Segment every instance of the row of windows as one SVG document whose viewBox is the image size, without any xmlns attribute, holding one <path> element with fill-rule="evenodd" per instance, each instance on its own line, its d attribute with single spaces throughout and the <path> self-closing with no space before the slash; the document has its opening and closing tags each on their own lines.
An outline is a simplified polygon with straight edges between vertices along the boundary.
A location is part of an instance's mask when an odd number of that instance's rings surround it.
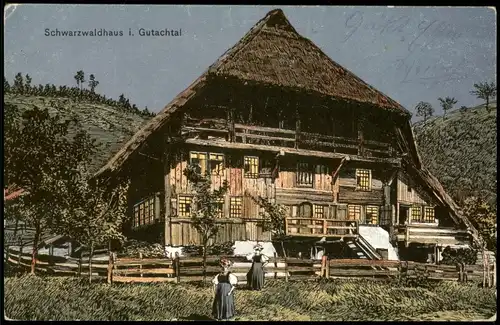
<svg viewBox="0 0 500 325">
<path fill-rule="evenodd" d="M 207 174 L 214 175 L 222 175 L 224 168 L 224 155 L 215 153 L 194 152 L 190 152 L 190 164 L 198 166 L 199 172 L 203 175 Z M 329 172 L 328 166 L 315 164 L 311 164 L 307 162 L 299 162 L 297 165 L 296 184 L 299 186 L 312 187 L 314 180 L 314 174 L 328 174 Z M 253 156 L 244 156 L 243 162 L 244 174 L 244 178 L 258 178 L 262 169 L 259 161 L 259 157 Z M 371 170 L 365 169 L 356 169 L 356 181 L 358 190 L 365 190 L 367 191 L 371 189 Z"/>
<path fill-rule="evenodd" d="M 435 222 L 435 211 L 433 207 L 423 207 L 417 206 L 411 208 L 411 220 L 412 222 L 433 223 Z"/>
<path fill-rule="evenodd" d="M 325 218 L 325 206 L 308 204 L 302 204 L 295 207 L 297 210 L 297 216 L 305 218 Z M 411 210 L 411 218 L 412 222 L 435 223 L 435 213 L 433 207 L 413 207 Z M 178 211 L 177 215 L 180 217 L 190 217 L 192 210 L 192 197 L 186 196 L 180 196 L 178 202 Z M 241 218 L 243 214 L 242 197 L 230 197 L 230 218 Z M 371 206 L 369 205 L 365 207 L 365 224 L 379 224 L 380 215 L 378 206 Z M 347 216 L 347 220 L 361 220 L 362 212 L 362 205 L 348 205 Z M 221 199 L 217 206 L 218 217 L 223 218 L 223 211 L 224 203 Z"/>
<path fill-rule="evenodd" d="M 174 210 L 173 214 L 182 217 L 190 217 L 193 210 L 193 201 L 192 197 L 188 196 L 179 196 L 177 207 L 177 214 Z M 242 197 L 230 197 L 230 218 L 241 218 L 243 213 L 242 204 Z M 220 201 L 216 203 L 215 208 L 218 218 L 222 218 L 224 209 L 224 202 L 221 198 Z"/>
</svg>

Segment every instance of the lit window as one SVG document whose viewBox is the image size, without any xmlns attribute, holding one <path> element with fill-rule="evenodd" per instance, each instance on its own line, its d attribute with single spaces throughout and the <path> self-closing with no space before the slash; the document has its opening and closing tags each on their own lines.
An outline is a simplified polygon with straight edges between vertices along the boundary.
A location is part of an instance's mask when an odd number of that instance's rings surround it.
<svg viewBox="0 0 500 325">
<path fill-rule="evenodd" d="M 230 217 L 233 218 L 241 218 L 242 216 L 242 198 L 240 197 L 231 197 L 230 200 Z"/>
<path fill-rule="evenodd" d="M 191 212 L 192 206 L 192 198 L 187 196 L 180 196 L 178 202 L 178 216 L 181 217 L 190 217 L 192 210 Z"/>
<path fill-rule="evenodd" d="M 310 167 L 309 163 L 305 162 L 306 163 L 302 162 L 297 164 L 297 185 L 300 186 L 305 186 L 312 187 L 313 183 L 313 174 Z"/>
<path fill-rule="evenodd" d="M 379 207 L 377 206 L 367 206 L 366 209 L 366 223 L 369 224 L 378 224 L 379 214 Z"/>
<path fill-rule="evenodd" d="M 314 208 L 314 217 L 317 218 L 324 218 L 324 206 L 319 205 L 315 205 Z"/>
<path fill-rule="evenodd" d="M 133 209 L 134 213 L 134 219 L 133 226 L 135 227 L 143 225 L 148 224 L 154 223 L 155 217 L 155 197 L 150 197 L 134 205 Z"/>
<path fill-rule="evenodd" d="M 357 220 L 359 221 L 361 217 L 361 206 L 359 205 L 349 205 L 348 208 L 348 220 Z"/>
<path fill-rule="evenodd" d="M 206 175 L 207 167 L 207 154 L 205 153 L 195 152 L 191 152 L 190 155 L 190 164 L 198 166 L 198 171 L 202 176 Z"/>
<path fill-rule="evenodd" d="M 259 172 L 259 157 L 245 156 L 244 159 L 244 177 L 247 178 L 258 178 Z"/>
<path fill-rule="evenodd" d="M 224 155 L 222 154 L 218 154 L 210 153 L 209 156 L 209 161 L 210 171 L 211 175 L 221 175 L 223 174 L 224 166 Z"/>
<path fill-rule="evenodd" d="M 356 179 L 357 189 L 360 190 L 370 190 L 371 188 L 371 170 L 363 169 L 356 169 Z"/>
<path fill-rule="evenodd" d="M 414 222 L 422 222 L 422 211 L 421 207 L 417 206 L 415 206 L 411 208 L 411 221 Z"/>
<path fill-rule="evenodd" d="M 425 207 L 424 212 L 424 222 L 429 223 L 435 223 L 435 212 L 434 207 Z"/>
</svg>

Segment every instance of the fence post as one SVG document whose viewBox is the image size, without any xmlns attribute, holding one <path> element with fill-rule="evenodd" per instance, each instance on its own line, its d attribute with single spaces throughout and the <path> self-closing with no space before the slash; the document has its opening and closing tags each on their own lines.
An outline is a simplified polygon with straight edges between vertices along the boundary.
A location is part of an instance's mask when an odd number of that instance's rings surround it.
<svg viewBox="0 0 500 325">
<path fill-rule="evenodd" d="M 326 256 L 322 256 L 322 259 L 320 273 L 320 277 L 325 277 L 326 275 Z"/>
<path fill-rule="evenodd" d="M 288 282 L 288 266 L 287 259 L 288 258 L 284 257 L 285 269 L 285 281 Z"/>
<path fill-rule="evenodd" d="M 496 261 L 494 261 L 492 266 L 493 280 L 492 286 L 495 287 L 496 287 L 497 282 L 496 267 Z"/>
<path fill-rule="evenodd" d="M 467 282 L 468 280 L 468 276 L 467 267 L 465 263 L 466 262 L 462 262 L 463 278 L 464 282 Z"/>
<path fill-rule="evenodd" d="M 143 277 L 142 267 L 142 263 L 143 257 L 142 252 L 139 252 L 139 257 L 140 261 L 139 268 L 140 273 L 140 277 Z"/>
<path fill-rule="evenodd" d="M 277 279 L 277 254 L 278 253 L 274 252 L 274 264 L 275 270 L 274 275 L 274 279 Z"/>
<path fill-rule="evenodd" d="M 458 262 L 456 264 L 456 269 L 458 272 L 458 282 L 462 282 L 463 281 L 462 277 L 462 273 L 461 264 L 462 263 Z"/>
<path fill-rule="evenodd" d="M 327 256 L 326 258 L 326 277 L 329 278 L 330 278 L 330 260 Z"/>
<path fill-rule="evenodd" d="M 112 275 L 114 264 L 114 256 L 112 252 L 110 252 L 109 256 L 108 265 L 107 282 L 109 284 L 113 283 L 112 282 Z"/>
<path fill-rule="evenodd" d="M 177 279 L 177 283 L 180 283 L 180 259 L 179 254 L 177 251 L 175 254 L 175 275 Z"/>
<path fill-rule="evenodd" d="M 19 249 L 18 256 L 18 267 L 21 267 L 21 260 L 23 249 L 23 245 L 21 245 Z"/>
<path fill-rule="evenodd" d="M 81 277 L 82 269 L 82 258 L 83 252 L 81 249 L 80 251 L 78 263 L 78 276 Z"/>
</svg>

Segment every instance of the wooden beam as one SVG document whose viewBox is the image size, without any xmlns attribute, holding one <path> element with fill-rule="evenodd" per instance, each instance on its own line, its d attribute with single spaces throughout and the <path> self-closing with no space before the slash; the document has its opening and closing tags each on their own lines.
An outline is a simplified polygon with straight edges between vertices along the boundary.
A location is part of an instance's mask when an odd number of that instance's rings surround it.
<svg viewBox="0 0 500 325">
<path fill-rule="evenodd" d="M 393 181 L 398 177 L 395 176 L 397 176 L 399 168 L 398 170 L 398 168 L 394 168 L 388 180 L 387 184 L 388 186 L 392 186 Z"/>
<path fill-rule="evenodd" d="M 171 146 L 165 146 L 165 151 L 163 156 L 164 178 L 164 221 L 165 225 L 164 232 L 164 245 L 172 245 L 171 228 L 170 220 L 171 218 L 170 214 L 171 212 L 171 195 L 170 172 L 170 160 L 173 155 L 167 151 L 173 147 Z"/>
<path fill-rule="evenodd" d="M 301 118 L 299 110 L 299 105 L 297 101 L 295 112 L 296 125 L 295 132 L 295 149 L 297 149 L 299 148 L 300 138 L 301 122 Z"/>
<path fill-rule="evenodd" d="M 284 147 L 239 143 L 232 143 L 224 141 L 216 140 L 190 139 L 186 139 L 184 143 L 205 146 L 209 146 L 221 148 L 245 150 L 252 150 L 269 151 L 277 153 L 282 151 L 286 154 L 291 154 L 324 158 L 337 159 L 347 158 L 345 160 L 357 161 L 366 163 L 385 164 L 396 166 L 401 164 L 401 158 L 362 157 L 354 155 L 350 155 L 341 153 L 336 153 L 319 151 L 304 149 L 296 149 Z"/>
<path fill-rule="evenodd" d="M 336 179 L 341 168 L 347 159 L 345 158 L 347 157 L 343 157 L 340 162 L 336 169 L 332 172 L 332 184 L 335 184 L 336 180 Z"/>
</svg>

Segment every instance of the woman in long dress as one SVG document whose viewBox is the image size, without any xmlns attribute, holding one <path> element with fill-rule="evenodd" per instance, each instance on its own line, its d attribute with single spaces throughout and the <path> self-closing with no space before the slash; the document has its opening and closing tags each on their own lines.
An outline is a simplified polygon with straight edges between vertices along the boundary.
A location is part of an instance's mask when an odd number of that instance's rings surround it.
<svg viewBox="0 0 500 325">
<path fill-rule="evenodd" d="M 214 286 L 215 296 L 212 308 L 212 316 L 218 320 L 225 320 L 229 319 L 235 315 L 234 290 L 237 284 L 238 280 L 236 276 L 230 272 L 231 261 L 224 259 L 222 259 L 220 263 L 223 269 L 223 271 L 214 277 L 212 281 Z"/>
<path fill-rule="evenodd" d="M 250 270 L 247 275 L 247 286 L 253 290 L 259 290 L 263 289 L 265 276 L 264 267 L 268 262 L 269 258 L 262 253 L 263 247 L 258 243 L 254 248 L 254 254 L 252 257 L 252 265 Z"/>
</svg>

